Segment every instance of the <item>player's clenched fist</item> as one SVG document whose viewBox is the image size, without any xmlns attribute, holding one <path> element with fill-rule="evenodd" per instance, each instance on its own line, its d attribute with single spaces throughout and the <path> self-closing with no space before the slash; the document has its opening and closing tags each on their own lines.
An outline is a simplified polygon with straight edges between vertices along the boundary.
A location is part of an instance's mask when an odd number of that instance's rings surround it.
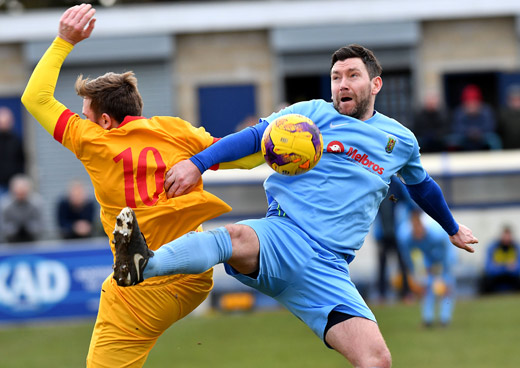
<svg viewBox="0 0 520 368">
<path fill-rule="evenodd" d="M 70 8 L 64 12 L 60 20 L 59 27 L 58 36 L 64 40 L 74 45 L 90 36 L 94 28 L 95 20 L 94 15 L 96 11 L 90 4 L 81 4 Z"/>
<path fill-rule="evenodd" d="M 179 162 L 175 165 L 166 173 L 164 187 L 168 198 L 176 197 L 190 192 L 201 178 L 201 174 L 198 168 L 189 160 L 184 160 Z"/>
</svg>

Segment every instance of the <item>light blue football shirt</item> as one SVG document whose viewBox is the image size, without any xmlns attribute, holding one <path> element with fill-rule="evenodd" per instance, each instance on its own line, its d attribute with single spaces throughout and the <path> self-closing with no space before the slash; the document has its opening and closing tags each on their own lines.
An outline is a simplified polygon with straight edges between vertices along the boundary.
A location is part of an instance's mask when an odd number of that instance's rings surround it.
<svg viewBox="0 0 520 368">
<path fill-rule="evenodd" d="M 366 122 L 340 114 L 334 108 L 332 104 L 322 100 L 312 100 L 292 105 L 263 119 L 270 123 L 279 116 L 294 113 L 309 117 L 319 128 L 323 136 L 324 152 L 320 162 L 309 172 L 296 176 L 286 176 L 276 173 L 269 176 L 263 184 L 269 201 L 276 201 L 287 215 L 311 237 L 324 247 L 345 256 L 352 255 L 361 247 L 377 214 L 380 203 L 386 197 L 391 177 L 395 174 L 399 174 L 406 184 L 417 184 L 423 181 L 427 175 L 421 164 L 418 143 L 412 132 L 396 121 L 377 112 Z"/>
</svg>

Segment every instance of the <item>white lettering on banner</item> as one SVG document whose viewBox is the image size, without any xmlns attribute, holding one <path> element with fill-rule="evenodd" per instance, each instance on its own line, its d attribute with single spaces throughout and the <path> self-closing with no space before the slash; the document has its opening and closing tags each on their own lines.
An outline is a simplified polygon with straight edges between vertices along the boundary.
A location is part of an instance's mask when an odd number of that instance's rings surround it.
<svg viewBox="0 0 520 368">
<path fill-rule="evenodd" d="M 7 305 L 14 305 L 14 297 L 12 293 L 8 290 L 7 286 L 7 282 L 10 272 L 10 265 L 6 263 L 2 263 L 0 266 L 0 304 Z"/>
<path fill-rule="evenodd" d="M 90 292 L 99 292 L 103 282 L 112 271 L 112 267 L 103 265 L 104 266 L 93 266 L 79 267 L 73 271 L 73 275 L 74 281 L 81 283 L 84 289 Z"/>
<path fill-rule="evenodd" d="M 39 260 L 35 262 L 20 261 L 12 263 L 5 262 L 0 264 L 0 303 L 15 310 L 20 309 L 26 310 L 37 309 L 40 305 L 45 304 L 57 303 L 65 298 L 70 288 L 70 277 L 67 269 L 61 262 L 50 260 Z"/>
<path fill-rule="evenodd" d="M 36 267 L 37 280 L 39 281 L 40 293 L 40 300 L 46 303 L 55 303 L 63 299 L 67 294 L 70 288 L 70 280 L 68 270 L 62 263 L 55 261 L 43 261 L 38 263 Z"/>
</svg>

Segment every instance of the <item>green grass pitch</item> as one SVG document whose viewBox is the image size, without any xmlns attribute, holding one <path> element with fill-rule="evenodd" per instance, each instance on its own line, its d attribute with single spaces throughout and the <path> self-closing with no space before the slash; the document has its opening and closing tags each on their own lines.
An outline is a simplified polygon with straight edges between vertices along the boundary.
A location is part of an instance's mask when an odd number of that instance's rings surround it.
<svg viewBox="0 0 520 368">
<path fill-rule="evenodd" d="M 161 337 L 150 355 L 145 367 L 150 368 L 174 367 L 179 368 L 259 367 L 280 368 L 348 367 L 340 355 L 326 348 L 305 325 L 284 310 L 274 311 L 239 314 L 226 314 L 216 313 L 205 316 L 188 317 L 174 325 Z M 483 367 L 520 368 L 520 294 L 512 295 L 457 301 L 453 324 L 447 328 L 437 327 L 425 329 L 420 326 L 420 304 L 406 305 L 374 306 L 373 309 L 393 356 L 394 367 L 449 368 L 476 368 Z M 93 321 L 83 323 L 9 327 L 0 329 L 0 368 L 55 368 L 84 367 Z"/>
</svg>

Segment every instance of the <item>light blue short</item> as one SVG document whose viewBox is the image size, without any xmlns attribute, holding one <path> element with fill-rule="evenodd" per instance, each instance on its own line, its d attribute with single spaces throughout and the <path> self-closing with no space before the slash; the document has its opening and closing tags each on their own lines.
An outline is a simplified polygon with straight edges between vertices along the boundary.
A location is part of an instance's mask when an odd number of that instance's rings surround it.
<svg viewBox="0 0 520 368">
<path fill-rule="evenodd" d="M 242 221 L 238 224 L 248 225 L 256 232 L 260 243 L 259 275 L 255 278 L 240 274 L 231 267 L 225 263 L 226 272 L 243 283 L 277 300 L 311 328 L 317 336 L 323 340 L 329 313 L 333 310 L 355 316 L 363 317 L 375 321 L 375 317 L 350 279 L 347 261 L 340 256 L 323 248 L 298 227 L 287 217 L 271 216 L 263 219 Z"/>
</svg>

